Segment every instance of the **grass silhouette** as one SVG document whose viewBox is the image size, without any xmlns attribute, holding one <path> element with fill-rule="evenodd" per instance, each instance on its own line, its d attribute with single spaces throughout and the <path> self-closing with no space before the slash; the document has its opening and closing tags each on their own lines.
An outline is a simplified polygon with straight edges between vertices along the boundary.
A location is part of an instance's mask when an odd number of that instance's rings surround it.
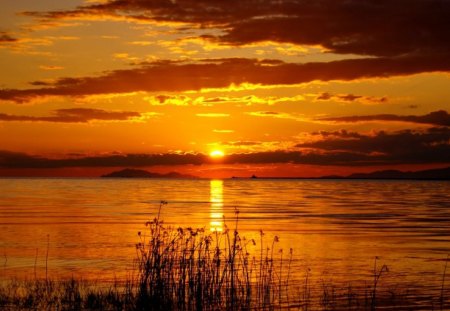
<svg viewBox="0 0 450 311">
<path fill-rule="evenodd" d="M 263 233 L 261 231 L 261 252 L 259 258 L 252 257 L 247 249 L 248 244 L 256 244 L 255 240 L 247 240 L 239 235 L 238 231 L 239 211 L 235 212 L 235 227 L 231 230 L 225 225 L 224 231 L 208 232 L 204 229 L 180 228 L 176 230 L 166 228 L 159 218 L 160 214 L 152 221 L 147 223 L 149 233 L 148 242 L 140 234 L 141 242 L 137 245 L 138 253 L 138 268 L 139 274 L 137 300 L 136 306 L 138 310 L 232 310 L 273 309 L 276 305 L 281 305 L 286 287 L 289 269 L 282 271 L 282 255 L 279 260 L 275 260 L 274 246 L 278 241 L 278 237 L 274 238 L 269 248 L 264 245 Z"/>
</svg>

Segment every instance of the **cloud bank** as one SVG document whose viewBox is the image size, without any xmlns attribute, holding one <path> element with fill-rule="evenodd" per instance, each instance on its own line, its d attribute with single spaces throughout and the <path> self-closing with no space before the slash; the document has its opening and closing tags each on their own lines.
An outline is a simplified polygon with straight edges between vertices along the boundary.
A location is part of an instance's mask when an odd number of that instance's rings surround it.
<svg viewBox="0 0 450 311">
<path fill-rule="evenodd" d="M 150 22 L 173 23 L 181 23 L 205 29 L 216 30 L 204 37 L 226 44 L 241 45 L 264 41 L 290 43 L 302 45 L 320 45 L 335 53 L 340 53 L 378 56 L 427 55 L 431 61 L 432 55 L 447 54 L 450 48 L 449 34 L 450 24 L 450 2 L 438 0 L 399 0 L 395 1 L 385 0 L 324 0 L 316 1 L 294 0 L 285 1 L 263 0 L 179 0 L 175 1 L 167 0 L 110 0 L 100 4 L 84 5 L 71 10 L 47 12 L 29 12 L 23 13 L 39 18 L 43 24 L 54 20 L 80 19 L 102 19 L 125 20 L 140 23 Z M 216 34 L 218 29 L 222 34 Z"/>
<path fill-rule="evenodd" d="M 424 124 L 428 124 L 440 126 L 450 126 L 450 116 L 447 111 L 441 110 L 437 111 L 431 112 L 425 115 L 418 116 L 414 115 L 403 116 L 391 114 L 366 115 L 360 116 L 353 116 L 335 117 L 325 118 L 319 119 L 325 121 L 331 121 L 339 123 L 365 122 L 370 121 L 397 121 L 415 123 Z"/>
<path fill-rule="evenodd" d="M 450 71 L 450 58 L 445 56 L 435 58 L 431 61 L 426 61 L 423 57 L 375 58 L 352 59 L 328 62 L 316 62 L 300 64 L 271 60 L 262 60 L 239 58 L 211 59 L 193 63 L 187 62 L 161 61 L 144 64 L 136 68 L 110 71 L 98 76 L 74 78 L 61 78 L 54 82 L 36 81 L 32 83 L 36 88 L 24 89 L 0 89 L 0 100 L 6 100 L 21 103 L 29 101 L 35 98 L 49 96 L 81 96 L 137 92 L 186 91 L 207 88 L 221 88 L 236 84 L 248 83 L 264 85 L 285 85 L 305 83 L 313 81 L 350 80 L 366 78 L 381 78 L 385 77 L 437 71 Z"/>
<path fill-rule="evenodd" d="M 70 123 L 86 123 L 93 120 L 114 121 L 122 121 L 141 116 L 141 114 L 137 112 L 119 111 L 106 111 L 101 109 L 83 108 L 70 108 L 68 109 L 61 109 L 55 110 L 51 116 L 33 116 L 15 115 L 0 113 L 0 122 L 5 121 L 39 122 L 47 122 Z"/>
<path fill-rule="evenodd" d="M 348 166 L 361 166 L 403 164 L 448 163 L 450 151 L 450 129 L 446 127 L 436 127 L 422 131 L 406 130 L 389 133 L 382 131 L 370 135 L 347 131 L 319 132 L 314 134 L 318 140 L 311 142 L 301 142 L 296 145 L 296 150 L 284 150 L 248 153 L 238 153 L 226 155 L 220 162 L 224 164 L 252 164 L 283 163 Z M 8 151 L 0 151 L 0 168 L 52 168 L 75 167 L 140 167 L 162 165 L 197 165 L 218 163 L 205 154 L 186 153 L 182 154 L 167 153 L 157 154 L 115 154 L 111 155 L 53 159 Z M 237 144 L 250 145 L 255 142 L 240 142 Z"/>
</svg>

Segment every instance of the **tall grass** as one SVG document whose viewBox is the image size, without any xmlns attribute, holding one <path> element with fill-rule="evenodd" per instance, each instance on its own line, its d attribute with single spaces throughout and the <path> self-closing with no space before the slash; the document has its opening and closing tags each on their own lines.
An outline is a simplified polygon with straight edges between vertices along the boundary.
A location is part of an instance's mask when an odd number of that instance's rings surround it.
<svg viewBox="0 0 450 311">
<path fill-rule="evenodd" d="M 276 306 L 281 306 L 286 293 L 288 270 L 283 272 L 282 265 L 283 261 L 281 252 L 279 260 L 275 260 L 275 245 L 278 241 L 278 237 L 274 238 L 270 245 L 266 246 L 261 231 L 261 252 L 259 258 L 252 257 L 247 249 L 249 244 L 256 244 L 255 240 L 247 240 L 239 235 L 238 229 L 239 213 L 236 210 L 234 228 L 230 229 L 225 225 L 224 231 L 207 232 L 205 229 L 179 228 L 175 230 L 165 227 L 158 215 L 153 221 L 147 223 L 149 233 L 148 237 L 140 234 L 141 242 L 137 245 L 138 255 L 138 266 L 139 276 L 138 281 L 137 310 L 229 310 L 272 309 Z M 293 259 L 291 254 L 289 261 Z"/>
</svg>

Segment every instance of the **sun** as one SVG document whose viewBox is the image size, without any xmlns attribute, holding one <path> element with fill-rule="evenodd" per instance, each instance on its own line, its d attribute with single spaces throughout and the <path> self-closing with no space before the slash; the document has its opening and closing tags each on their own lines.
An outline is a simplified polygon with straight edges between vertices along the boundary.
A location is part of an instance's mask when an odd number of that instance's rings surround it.
<svg viewBox="0 0 450 311">
<path fill-rule="evenodd" d="M 223 151 L 219 150 L 215 150 L 211 151 L 209 155 L 211 156 L 209 157 L 216 158 L 221 158 L 225 156 L 223 155 L 225 155 Z"/>
</svg>

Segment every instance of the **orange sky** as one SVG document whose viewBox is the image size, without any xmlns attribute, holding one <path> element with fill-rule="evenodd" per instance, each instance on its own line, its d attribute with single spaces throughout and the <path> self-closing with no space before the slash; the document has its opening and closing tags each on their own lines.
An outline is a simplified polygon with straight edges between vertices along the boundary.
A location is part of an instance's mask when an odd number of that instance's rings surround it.
<svg viewBox="0 0 450 311">
<path fill-rule="evenodd" d="M 256 173 L 262 176 L 316 176 L 347 173 L 388 168 L 417 169 L 447 166 L 450 162 L 450 121 L 448 100 L 450 93 L 450 2 L 434 0 L 386 1 L 299 1 L 140 0 L 120 1 L 115 0 L 61 1 L 3 0 L 0 7 L 0 176 L 95 176 L 121 167 L 136 167 L 160 172 L 179 171 L 205 177 L 247 176 Z M 213 159 L 208 155 L 216 149 L 226 154 L 220 159 Z"/>
</svg>

